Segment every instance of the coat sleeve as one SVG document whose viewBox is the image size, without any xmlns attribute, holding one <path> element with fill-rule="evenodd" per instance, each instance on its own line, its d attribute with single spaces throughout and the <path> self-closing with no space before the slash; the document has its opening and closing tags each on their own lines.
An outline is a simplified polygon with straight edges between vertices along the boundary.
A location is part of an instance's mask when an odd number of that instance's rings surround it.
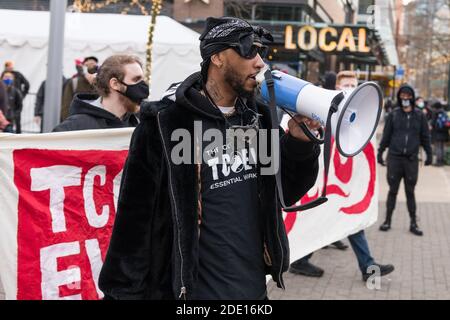
<svg viewBox="0 0 450 320">
<path fill-rule="evenodd" d="M 428 159 L 432 159 L 432 155 L 431 140 L 429 128 L 427 120 L 425 116 L 426 115 L 421 114 L 421 129 L 420 134 L 421 144 L 425 151 L 427 155 Z"/>
<path fill-rule="evenodd" d="M 104 264 L 99 277 L 99 286 L 105 295 L 105 299 L 145 299 L 147 289 L 146 279 L 150 270 L 151 240 L 151 226 L 157 183 L 157 165 L 151 161 L 151 149 L 149 137 L 154 135 L 148 127 L 148 123 L 141 123 L 135 130 L 132 137 L 127 160 L 125 164 L 121 182 L 117 213 L 111 238 Z"/>
<path fill-rule="evenodd" d="M 5 86 L 4 86 L 2 82 L 0 85 L 0 109 L 6 117 L 6 115 L 9 108 L 8 107 L 8 105 L 7 94 Z"/>
<path fill-rule="evenodd" d="M 70 119 L 66 119 L 66 120 L 56 126 L 52 131 L 53 132 L 60 132 L 73 131 L 77 130 L 74 123 L 75 122 Z"/>
<path fill-rule="evenodd" d="M 23 108 L 23 97 L 20 91 L 19 90 L 15 90 L 15 110 L 13 111 L 17 112 L 21 112 Z"/>
<path fill-rule="evenodd" d="M 36 96 L 35 106 L 34 113 L 35 116 L 39 116 L 42 117 L 43 115 L 44 102 L 45 94 L 45 81 L 43 81 L 40 86 Z"/>
<path fill-rule="evenodd" d="M 320 154 L 320 149 L 317 144 L 309 142 L 303 142 L 291 136 L 288 132 L 282 135 L 280 142 L 281 162 L 281 169 L 283 189 L 283 193 L 286 205 L 290 206 L 296 203 L 315 183 L 319 171 L 318 158 Z"/>
<path fill-rule="evenodd" d="M 24 97 L 28 94 L 30 86 L 29 82 L 25 77 L 24 75 L 20 73 L 21 81 L 21 87 L 20 89 L 21 93 L 23 96 Z"/>
<path fill-rule="evenodd" d="M 63 90 L 62 102 L 61 103 L 61 112 L 60 117 L 61 121 L 64 121 L 69 115 L 69 111 L 70 105 L 72 101 L 74 93 L 73 88 L 73 79 L 69 79 L 66 83 Z"/>
<path fill-rule="evenodd" d="M 393 128 L 393 112 L 390 112 L 386 120 L 385 125 L 383 131 L 382 138 L 380 143 L 378 152 L 382 154 L 389 145 L 391 140 Z"/>
</svg>

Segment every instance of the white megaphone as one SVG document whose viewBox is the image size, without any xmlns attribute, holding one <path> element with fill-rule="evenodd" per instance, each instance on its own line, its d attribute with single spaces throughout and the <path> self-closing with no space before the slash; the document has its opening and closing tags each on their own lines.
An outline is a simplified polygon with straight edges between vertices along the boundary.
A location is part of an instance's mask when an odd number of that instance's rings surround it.
<svg viewBox="0 0 450 320">
<path fill-rule="evenodd" d="M 308 82 L 278 71 L 272 71 L 272 78 L 274 82 L 275 102 L 277 106 L 300 114 L 317 121 L 325 126 L 329 112 L 331 103 L 335 97 L 342 92 L 344 96 L 338 107 L 337 111 L 331 117 L 331 129 L 339 152 L 343 155 L 349 157 L 354 156 L 361 152 L 369 142 L 376 130 L 381 115 L 383 96 L 380 88 L 375 82 L 367 82 L 350 91 L 329 90 L 318 87 Z M 256 79 L 260 86 L 261 96 L 266 102 L 270 102 L 270 96 L 264 75 L 266 69 L 259 73 Z"/>
</svg>

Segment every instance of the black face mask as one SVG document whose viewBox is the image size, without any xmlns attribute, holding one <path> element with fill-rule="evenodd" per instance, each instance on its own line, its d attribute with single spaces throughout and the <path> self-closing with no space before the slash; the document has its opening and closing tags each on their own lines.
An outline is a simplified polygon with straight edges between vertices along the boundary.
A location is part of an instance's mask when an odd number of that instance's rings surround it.
<svg viewBox="0 0 450 320">
<path fill-rule="evenodd" d="M 145 82 L 144 80 L 132 85 L 129 85 L 119 80 L 119 82 L 126 86 L 127 88 L 125 92 L 117 91 L 121 94 L 128 98 L 132 101 L 138 104 L 139 104 L 145 99 L 149 96 L 149 87 Z"/>
</svg>

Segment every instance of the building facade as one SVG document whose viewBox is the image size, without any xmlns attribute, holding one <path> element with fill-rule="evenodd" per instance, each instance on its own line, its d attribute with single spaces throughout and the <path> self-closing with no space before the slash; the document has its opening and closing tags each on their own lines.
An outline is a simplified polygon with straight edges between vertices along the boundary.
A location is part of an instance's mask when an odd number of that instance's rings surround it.
<svg viewBox="0 0 450 320">
<path fill-rule="evenodd" d="M 269 63 L 314 83 L 319 81 L 320 75 L 328 71 L 338 71 L 344 69 L 350 69 L 375 70 L 375 65 L 385 65 L 389 64 L 386 54 L 380 42 L 380 37 L 371 26 L 362 23 L 357 24 L 360 11 L 360 2 L 362 2 L 364 13 L 368 12 L 365 17 L 370 19 L 374 12 L 367 11 L 369 7 L 374 5 L 373 1 L 337 0 L 260 0 L 244 1 L 222 0 L 214 1 L 192 0 L 174 0 L 173 14 L 175 19 L 193 29 L 199 31 L 203 29 L 206 16 L 234 16 L 246 19 L 253 24 L 261 25 L 272 32 L 275 40 L 271 47 L 271 51 L 268 57 Z M 223 4 L 223 10 L 219 7 Z"/>
<path fill-rule="evenodd" d="M 202 32 L 207 16 L 234 16 L 246 19 L 253 24 L 261 25 L 272 32 L 274 39 L 268 59 L 270 64 L 314 83 L 319 82 L 320 78 L 326 71 L 338 71 L 344 69 L 356 69 L 363 79 L 370 80 L 385 69 L 379 66 L 397 65 L 398 61 L 393 32 L 396 21 L 391 11 L 400 0 L 200 0 L 165 0 L 162 14 L 169 16 L 198 32 Z M 0 4 L 0 8 L 13 9 L 48 10 L 50 0 L 3 0 Z M 142 14 L 137 6 L 130 6 L 130 1 L 121 0 L 95 12 L 120 13 L 128 5 L 130 14 Z M 141 0 L 148 12 L 151 8 L 151 1 Z M 377 20 L 377 14 L 381 11 L 383 18 Z M 100 0 L 92 0 L 93 4 L 105 2 Z M 68 0 L 69 6 L 73 4 L 73 0 Z"/>
</svg>

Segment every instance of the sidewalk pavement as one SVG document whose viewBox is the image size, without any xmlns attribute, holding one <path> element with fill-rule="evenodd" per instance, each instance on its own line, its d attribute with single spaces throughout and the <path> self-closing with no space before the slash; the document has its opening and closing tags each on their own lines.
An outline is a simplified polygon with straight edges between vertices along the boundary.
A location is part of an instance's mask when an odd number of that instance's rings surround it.
<svg viewBox="0 0 450 320">
<path fill-rule="evenodd" d="M 418 208 L 418 224 L 424 232 L 424 237 L 415 236 L 409 232 L 409 220 L 403 186 L 399 192 L 397 205 L 393 218 L 392 229 L 388 232 L 382 232 L 377 229 L 384 219 L 385 203 L 388 190 L 386 179 L 386 171 L 384 167 L 379 167 L 380 197 L 379 218 L 377 223 L 366 230 L 366 234 L 372 255 L 377 262 L 382 264 L 393 263 L 396 270 L 388 276 L 382 277 L 380 289 L 368 289 L 362 280 L 355 256 L 350 246 L 346 251 L 327 249 L 318 250 L 309 261 L 325 270 L 323 277 L 319 278 L 311 278 L 286 272 L 284 275 L 286 287 L 285 291 L 277 288 L 273 281 L 269 282 L 268 289 L 269 298 L 275 300 L 281 299 L 294 300 L 324 299 L 341 300 L 374 299 L 378 300 L 389 299 L 450 299 L 450 230 L 450 167 L 421 167 L 418 184 L 416 188 L 416 197 Z M 347 239 L 343 239 L 345 243 L 349 244 Z"/>
</svg>

